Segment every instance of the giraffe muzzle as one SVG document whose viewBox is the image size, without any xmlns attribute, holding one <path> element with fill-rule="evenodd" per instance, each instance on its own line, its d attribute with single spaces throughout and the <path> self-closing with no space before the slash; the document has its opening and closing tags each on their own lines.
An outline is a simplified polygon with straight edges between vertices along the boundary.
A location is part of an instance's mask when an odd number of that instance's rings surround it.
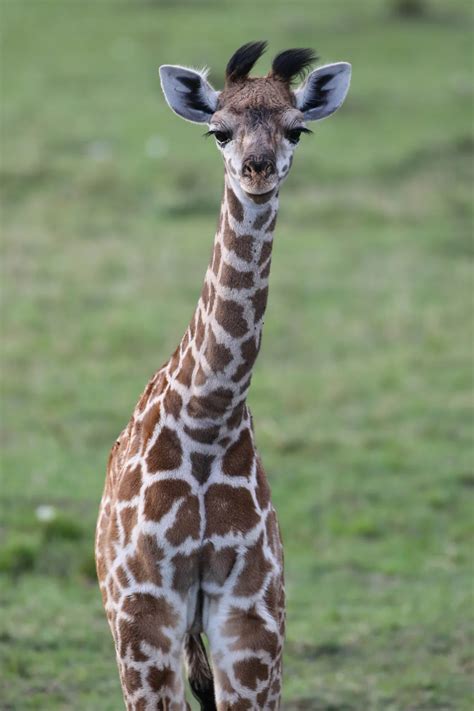
<svg viewBox="0 0 474 711">
<path fill-rule="evenodd" d="M 268 180 L 276 174 L 276 165 L 273 158 L 266 156 L 259 156 L 251 155 L 244 160 L 242 166 L 242 177 L 247 180 L 252 181 Z"/>
</svg>

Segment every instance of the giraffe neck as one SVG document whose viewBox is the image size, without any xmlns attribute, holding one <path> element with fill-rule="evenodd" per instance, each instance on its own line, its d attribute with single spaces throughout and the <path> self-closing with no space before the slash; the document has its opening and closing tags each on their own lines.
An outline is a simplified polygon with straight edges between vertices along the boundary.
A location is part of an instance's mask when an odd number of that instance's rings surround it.
<svg viewBox="0 0 474 711">
<path fill-rule="evenodd" d="M 224 193 L 211 261 L 206 273 L 204 284 L 193 318 L 177 350 L 170 361 L 170 375 L 186 404 L 186 415 L 208 425 L 223 423 L 232 412 L 237 418 L 242 412 L 250 385 L 252 370 L 260 348 L 264 314 L 266 308 L 273 236 L 278 207 L 278 195 L 274 196 L 267 203 L 257 204 L 236 195 L 226 174 Z"/>
</svg>

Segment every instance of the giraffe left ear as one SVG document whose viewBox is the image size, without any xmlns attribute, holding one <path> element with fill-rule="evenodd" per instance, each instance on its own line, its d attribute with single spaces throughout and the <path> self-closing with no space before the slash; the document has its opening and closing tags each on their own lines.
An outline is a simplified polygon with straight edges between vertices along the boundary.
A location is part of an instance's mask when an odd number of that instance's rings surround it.
<svg viewBox="0 0 474 711">
<path fill-rule="evenodd" d="M 295 92 L 296 106 L 304 115 L 304 120 L 320 120 L 334 113 L 343 104 L 349 89 L 351 74 L 351 64 L 344 62 L 340 62 L 323 66 L 312 71 L 304 82 Z"/>
<path fill-rule="evenodd" d="M 216 110 L 219 92 L 215 91 L 206 78 L 206 71 L 201 72 L 176 65 L 162 65 L 159 70 L 162 89 L 168 104 L 175 113 L 189 121 L 197 123 L 209 123 L 211 117 Z"/>
</svg>

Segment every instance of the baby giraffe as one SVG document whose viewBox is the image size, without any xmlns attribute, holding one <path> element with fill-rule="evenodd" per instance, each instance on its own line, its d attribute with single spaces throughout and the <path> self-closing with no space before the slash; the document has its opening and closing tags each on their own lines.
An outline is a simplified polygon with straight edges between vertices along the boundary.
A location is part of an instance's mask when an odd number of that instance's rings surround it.
<svg viewBox="0 0 474 711">
<path fill-rule="evenodd" d="M 317 59 L 310 49 L 293 49 L 277 54 L 266 77 L 252 78 L 248 74 L 266 47 L 263 41 L 241 46 L 228 62 L 223 91 L 213 90 L 204 73 L 171 64 L 160 67 L 162 89 L 172 110 L 186 120 L 207 125 L 225 162 L 225 186 L 212 256 L 193 318 L 175 352 L 150 380 L 126 426 L 111 450 L 97 528 L 96 547 L 97 570 L 105 608 L 114 640 L 125 702 L 129 711 L 188 710 L 180 664 L 184 660 L 191 689 L 204 710 L 278 709 L 280 702 L 285 609 L 282 545 L 277 521 L 263 467 L 257 453 L 247 398 L 254 364 L 260 348 L 280 185 L 289 173 L 294 150 L 308 122 L 334 114 L 346 97 L 352 68 L 347 63 L 330 64 L 311 71 L 302 85 L 292 90 L 292 82 Z M 201 637 L 207 636 L 210 661 Z"/>
</svg>

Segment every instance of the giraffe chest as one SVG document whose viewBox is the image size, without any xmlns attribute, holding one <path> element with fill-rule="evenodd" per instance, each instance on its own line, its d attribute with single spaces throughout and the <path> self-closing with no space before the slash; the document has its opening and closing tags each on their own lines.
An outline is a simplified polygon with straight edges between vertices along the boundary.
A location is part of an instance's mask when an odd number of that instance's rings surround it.
<svg viewBox="0 0 474 711">
<path fill-rule="evenodd" d="M 265 475 L 252 445 L 250 430 L 244 429 L 225 453 L 199 450 L 181 451 L 179 461 L 169 448 L 165 455 L 177 467 L 150 472 L 149 457 L 135 454 L 128 460 L 121 460 L 119 447 L 113 453 L 109 474 L 115 478 L 114 493 L 111 497 L 105 492 L 98 529 L 98 546 L 105 549 L 108 567 L 125 571 L 125 576 L 139 584 L 149 583 L 188 596 L 190 607 L 194 609 L 199 590 L 211 593 L 226 589 L 235 571 L 245 569 L 247 557 L 252 556 L 255 570 L 265 571 L 266 559 L 278 560 L 279 537 Z"/>
</svg>

